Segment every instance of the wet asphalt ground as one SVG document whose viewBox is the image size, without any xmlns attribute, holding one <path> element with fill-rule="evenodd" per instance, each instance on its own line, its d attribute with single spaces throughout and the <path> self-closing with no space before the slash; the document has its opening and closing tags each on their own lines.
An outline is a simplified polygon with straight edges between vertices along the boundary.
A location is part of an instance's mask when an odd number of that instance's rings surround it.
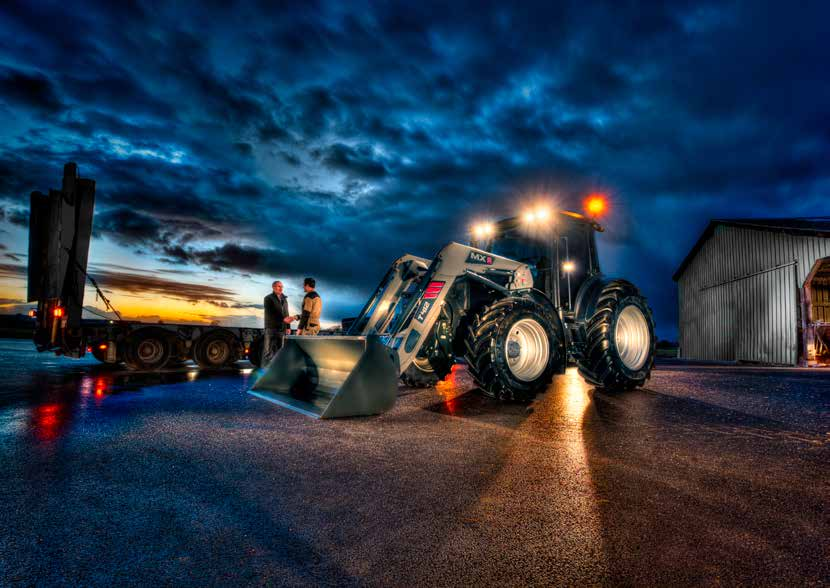
<svg viewBox="0 0 830 588">
<path fill-rule="evenodd" d="M 0 341 L 0 585 L 358 585 L 401 586 L 424 585 L 827 585 L 830 573 L 830 372 L 661 364 L 646 389 L 616 396 L 592 390 L 571 370 L 531 406 L 499 405 L 476 394 L 462 366 L 435 389 L 400 389 L 395 410 L 380 417 L 319 422 L 245 394 L 255 375 L 249 368 L 210 374 L 192 368 L 158 374 L 133 374 L 86 361 L 73 361 L 36 354 L 28 341 Z"/>
</svg>

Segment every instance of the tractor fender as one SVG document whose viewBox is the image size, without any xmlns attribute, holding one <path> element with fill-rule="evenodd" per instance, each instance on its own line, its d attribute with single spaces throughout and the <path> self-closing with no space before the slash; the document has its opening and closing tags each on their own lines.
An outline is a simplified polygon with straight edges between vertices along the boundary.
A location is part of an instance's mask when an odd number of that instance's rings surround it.
<svg viewBox="0 0 830 588">
<path fill-rule="evenodd" d="M 574 321 L 578 324 L 583 324 L 593 315 L 599 295 L 605 286 L 614 279 L 601 274 L 596 274 L 586 280 L 578 290 L 575 298 L 574 315 Z"/>
</svg>

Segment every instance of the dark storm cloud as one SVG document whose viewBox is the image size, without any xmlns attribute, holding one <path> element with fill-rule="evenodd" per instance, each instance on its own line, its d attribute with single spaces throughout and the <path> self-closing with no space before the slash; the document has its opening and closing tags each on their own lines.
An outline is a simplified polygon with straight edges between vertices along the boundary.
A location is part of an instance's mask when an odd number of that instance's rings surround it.
<svg viewBox="0 0 830 588">
<path fill-rule="evenodd" d="M 28 227 L 29 221 L 29 211 L 15 208 L 8 211 L 6 215 L 7 220 L 12 224 L 22 227 Z"/>
<path fill-rule="evenodd" d="M 63 162 L 77 160 L 82 174 L 97 180 L 96 235 L 167 263 L 173 271 L 209 270 L 298 277 L 311 272 L 325 282 L 367 293 L 387 263 L 405 251 L 429 255 L 450 239 L 463 239 L 466 225 L 476 217 L 510 215 L 533 194 L 550 193 L 561 206 L 576 208 L 587 191 L 601 189 L 612 193 L 614 209 L 602 236 L 605 268 L 642 284 L 653 304 L 661 333 L 672 334 L 677 311 L 670 275 L 710 217 L 827 214 L 830 78 L 826 75 L 825 4 L 810 2 L 784 8 L 773 2 L 654 3 L 610 2 L 582 3 L 375 3 L 341 5 L 321 1 L 290 6 L 245 2 L 228 9 L 216 4 L 93 3 L 68 6 L 24 2 L 0 13 L 0 114 L 6 130 L 0 149 L 0 193 L 6 220 L 23 226 L 29 191 L 57 186 Z M 80 34 L 55 34 L 55 30 L 84 31 Z"/>
<path fill-rule="evenodd" d="M 107 74 L 81 72 L 65 75 L 58 78 L 58 84 L 69 99 L 84 106 L 107 110 L 128 109 L 132 114 L 175 120 L 176 112 L 174 105 L 158 100 L 136 79 L 127 71 L 112 64 L 107 70 Z M 85 77 L 79 74 L 86 73 Z"/>
<path fill-rule="evenodd" d="M 273 277 L 300 277 L 306 275 L 320 276 L 338 283 L 348 284 L 354 281 L 368 280 L 368 284 L 379 278 L 373 266 L 359 263 L 353 263 L 353 256 L 363 253 L 365 259 L 377 259 L 370 252 L 362 251 L 362 244 L 351 251 L 344 249 L 347 239 L 334 238 L 330 244 L 323 246 L 320 251 L 328 247 L 331 253 L 321 256 L 317 250 L 306 250 L 302 242 L 282 250 L 228 243 L 213 248 L 205 249 L 176 245 L 164 246 L 159 252 L 163 261 L 178 264 L 191 264 L 217 272 L 230 272 L 245 275 L 256 274 Z M 391 262 L 387 255 L 381 255 L 379 259 L 383 262 Z"/>
<path fill-rule="evenodd" d="M 292 166 L 297 167 L 301 165 L 301 159 L 297 156 L 291 153 L 285 151 L 281 151 L 280 156 L 284 161 Z"/>
<path fill-rule="evenodd" d="M 220 308 L 233 309 L 256 309 L 261 310 L 264 308 L 264 304 L 227 303 L 228 302 L 217 302 L 211 301 L 211 305 L 212 304 Z"/>
<path fill-rule="evenodd" d="M 101 287 L 106 290 L 118 290 L 134 294 L 140 294 L 155 295 L 167 298 L 186 301 L 191 303 L 206 302 L 213 304 L 233 304 L 237 292 L 227 289 L 209 285 L 185 283 L 153 275 L 106 270 L 96 270 L 93 276 Z"/>
<path fill-rule="evenodd" d="M 258 139 L 263 142 L 280 141 L 284 141 L 290 139 L 291 135 L 281 126 L 272 120 L 267 120 L 258 130 Z"/>
<path fill-rule="evenodd" d="M 117 208 L 99 214 L 95 219 L 95 231 L 99 234 L 110 234 L 123 243 L 134 244 L 143 244 L 157 239 L 162 225 L 156 218 L 135 212 L 125 208 Z"/>
<path fill-rule="evenodd" d="M 48 114 L 52 114 L 60 110 L 63 105 L 51 80 L 45 76 L 37 74 L 32 74 L 8 68 L 0 68 L 0 99 L 8 105 L 34 109 Z"/>
<path fill-rule="evenodd" d="M 239 244 L 226 243 L 220 247 L 202 251 L 191 251 L 188 256 L 194 261 L 215 271 L 221 271 L 229 269 L 250 272 L 265 273 L 269 271 L 269 260 L 280 254 L 276 251 L 238 245 Z"/>
<path fill-rule="evenodd" d="M 26 209 L 15 207 L 9 207 L 7 208 L 0 206 L 0 220 L 5 220 L 10 223 L 22 227 L 28 227 L 29 213 Z"/>
<path fill-rule="evenodd" d="M 322 161 L 326 166 L 359 177 L 380 179 L 387 175 L 388 171 L 385 165 L 377 159 L 370 145 L 361 145 L 355 148 L 340 143 L 336 143 L 325 148 L 312 151 L 312 155 Z"/>
<path fill-rule="evenodd" d="M 25 304 L 27 301 L 11 298 L 0 298 L 0 306 L 9 306 L 21 304 Z"/>
<path fill-rule="evenodd" d="M 27 273 L 27 267 L 23 265 L 15 264 L 0 263 L 0 278 L 6 279 L 21 280 L 26 279 Z"/>
</svg>

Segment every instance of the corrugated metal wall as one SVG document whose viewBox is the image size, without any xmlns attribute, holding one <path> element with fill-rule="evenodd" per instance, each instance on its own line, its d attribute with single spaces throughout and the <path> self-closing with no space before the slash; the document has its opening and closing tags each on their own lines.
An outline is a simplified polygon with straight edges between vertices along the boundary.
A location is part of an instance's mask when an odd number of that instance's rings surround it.
<svg viewBox="0 0 830 588">
<path fill-rule="evenodd" d="M 776 232 L 719 225 L 678 279 L 681 356 L 691 359 L 745 361 L 795 365 L 798 360 L 797 330 L 800 313 L 799 290 L 817 259 L 830 256 L 830 238 L 795 236 Z"/>
</svg>

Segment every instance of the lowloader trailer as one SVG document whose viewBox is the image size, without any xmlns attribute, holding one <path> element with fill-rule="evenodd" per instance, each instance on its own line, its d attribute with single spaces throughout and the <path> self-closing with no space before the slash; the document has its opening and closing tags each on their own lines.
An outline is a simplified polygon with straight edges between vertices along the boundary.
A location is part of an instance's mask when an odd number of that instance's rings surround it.
<svg viewBox="0 0 830 588">
<path fill-rule="evenodd" d="M 241 359 L 248 358 L 256 365 L 260 364 L 263 329 L 201 325 L 153 324 L 123 320 L 86 270 L 92 227 L 95 192 L 95 181 L 79 177 L 76 163 L 65 164 L 61 190 L 50 190 L 48 195 L 37 192 L 31 193 L 28 263 L 28 302 L 37 302 L 34 342 L 38 351 L 80 359 L 90 352 L 99 361 L 110 364 L 123 364 L 129 369 L 152 370 L 175 366 L 192 359 L 202 368 L 217 368 L 228 366 Z M 85 284 L 91 282 L 108 309 L 112 310 L 116 318 L 91 319 L 82 318 Z"/>
<path fill-rule="evenodd" d="M 654 321 L 646 300 L 634 285 L 623 279 L 605 277 L 600 270 L 594 234 L 604 231 L 596 220 L 576 213 L 542 208 L 522 216 L 476 226 L 470 245 L 450 242 L 432 260 L 407 254 L 395 261 L 357 318 L 351 322 L 346 337 L 287 337 L 283 348 L 252 387 L 251 394 L 315 418 L 328 418 L 379 414 L 394 406 L 399 378 L 409 386 L 430 386 L 447 377 L 454 363 L 462 359 L 482 392 L 499 400 L 527 402 L 546 389 L 554 374 L 561 374 L 572 361 L 586 381 L 605 390 L 622 391 L 643 385 L 650 376 L 655 354 Z M 601 201 L 593 208 L 605 208 Z"/>
</svg>

